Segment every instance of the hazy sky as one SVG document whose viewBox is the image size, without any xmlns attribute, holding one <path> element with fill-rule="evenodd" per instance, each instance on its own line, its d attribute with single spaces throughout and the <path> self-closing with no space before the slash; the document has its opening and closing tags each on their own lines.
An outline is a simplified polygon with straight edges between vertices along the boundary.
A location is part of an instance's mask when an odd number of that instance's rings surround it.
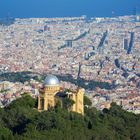
<svg viewBox="0 0 140 140">
<path fill-rule="evenodd" d="M 9 14 L 14 17 L 44 17 L 71 16 L 78 16 L 82 15 L 95 16 L 111 16 L 112 11 L 114 11 L 116 15 L 122 15 L 131 14 L 133 10 L 134 7 L 140 7 L 140 0 L 0 0 L 0 17 L 4 17 L 8 15 Z"/>
</svg>

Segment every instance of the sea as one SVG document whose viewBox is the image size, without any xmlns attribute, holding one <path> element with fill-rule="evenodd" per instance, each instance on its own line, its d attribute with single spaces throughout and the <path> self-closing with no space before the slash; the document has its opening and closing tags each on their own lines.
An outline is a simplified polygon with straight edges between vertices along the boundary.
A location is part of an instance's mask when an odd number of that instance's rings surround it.
<svg viewBox="0 0 140 140">
<path fill-rule="evenodd" d="M 35 18 L 48 17 L 75 17 L 83 15 L 87 15 L 89 17 L 110 17 L 127 15 L 131 15 L 136 13 L 140 13 L 140 0 L 0 0 L 0 18 L 4 18 L 8 16 L 10 16 L 16 18 L 30 18 L 37 17 Z"/>
</svg>

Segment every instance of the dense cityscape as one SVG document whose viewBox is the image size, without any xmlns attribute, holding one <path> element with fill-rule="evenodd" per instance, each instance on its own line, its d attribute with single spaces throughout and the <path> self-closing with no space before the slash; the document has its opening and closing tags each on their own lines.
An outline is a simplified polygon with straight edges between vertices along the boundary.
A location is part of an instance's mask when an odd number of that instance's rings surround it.
<svg viewBox="0 0 140 140">
<path fill-rule="evenodd" d="M 44 75 L 51 74 L 55 75 L 61 80 L 61 85 L 66 87 L 69 89 L 76 89 L 77 87 L 81 87 L 85 89 L 85 94 L 92 100 L 92 106 L 97 108 L 98 110 L 102 110 L 105 108 L 110 108 L 110 103 L 115 102 L 126 110 L 135 113 L 140 113 L 140 48 L 140 16 L 123 16 L 111 18 L 87 18 L 85 15 L 80 17 L 56 18 L 34 18 L 22 19 L 16 18 L 14 22 L 10 25 L 6 26 L 2 24 L 0 26 L 0 78 L 0 106 L 5 107 L 14 100 L 20 97 L 23 93 L 28 92 L 35 98 L 39 95 L 39 87 L 41 87 Z M 12 74 L 15 75 L 26 71 L 32 77 L 28 81 L 12 80 Z M 33 79 L 35 75 L 38 79 Z"/>
</svg>

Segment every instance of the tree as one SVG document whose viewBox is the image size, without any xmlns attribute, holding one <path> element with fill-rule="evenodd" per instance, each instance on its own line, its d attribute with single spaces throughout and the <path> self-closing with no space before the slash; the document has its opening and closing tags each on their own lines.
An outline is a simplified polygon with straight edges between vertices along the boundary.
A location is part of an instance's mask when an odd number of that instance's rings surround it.
<svg viewBox="0 0 140 140">
<path fill-rule="evenodd" d="M 71 99 L 67 97 L 66 96 L 63 100 L 63 106 L 64 108 L 69 110 L 75 102 Z"/>
<path fill-rule="evenodd" d="M 84 105 L 91 106 L 92 104 L 91 100 L 86 96 L 84 96 Z"/>
<path fill-rule="evenodd" d="M 0 139 L 3 140 L 13 140 L 13 136 L 11 131 L 7 128 L 3 127 L 0 127 Z"/>
<path fill-rule="evenodd" d="M 68 107 L 69 108 L 74 104 L 73 100 L 67 98 L 63 101 L 65 105 L 66 109 L 61 108 L 59 102 L 55 109 L 51 109 L 48 111 L 38 112 L 34 107 L 35 101 L 29 95 L 25 95 L 19 99 L 12 102 L 12 104 L 5 108 L 0 110 L 0 140 L 32 140 L 30 139 L 39 140 L 54 140 L 58 139 L 63 140 L 78 140 L 76 139 L 85 140 L 131 140 L 129 139 L 136 140 L 140 140 L 140 115 L 136 115 L 128 112 L 124 110 L 119 106 L 113 103 L 111 108 L 107 110 L 101 112 L 96 109 L 92 107 L 88 108 L 85 108 L 85 114 L 84 116 L 75 112 L 66 111 Z"/>
</svg>

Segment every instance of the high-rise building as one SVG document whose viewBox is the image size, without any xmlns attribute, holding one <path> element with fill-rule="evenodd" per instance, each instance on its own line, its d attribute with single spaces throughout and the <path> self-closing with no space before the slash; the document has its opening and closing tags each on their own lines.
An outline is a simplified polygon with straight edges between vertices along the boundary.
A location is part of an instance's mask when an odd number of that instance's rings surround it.
<svg viewBox="0 0 140 140">
<path fill-rule="evenodd" d="M 65 43 L 67 47 L 72 47 L 72 40 L 66 40 Z"/>
<path fill-rule="evenodd" d="M 126 51 L 128 48 L 128 39 L 124 39 L 123 46 Z"/>
<path fill-rule="evenodd" d="M 131 53 L 134 46 L 135 34 L 136 33 L 132 32 L 130 34 L 130 40 L 127 52 L 127 54 L 130 54 Z"/>
<path fill-rule="evenodd" d="M 136 21 L 139 22 L 140 22 L 140 14 L 138 15 L 136 15 Z"/>
<path fill-rule="evenodd" d="M 46 25 L 44 27 L 44 31 L 50 31 L 50 27 Z"/>
</svg>

